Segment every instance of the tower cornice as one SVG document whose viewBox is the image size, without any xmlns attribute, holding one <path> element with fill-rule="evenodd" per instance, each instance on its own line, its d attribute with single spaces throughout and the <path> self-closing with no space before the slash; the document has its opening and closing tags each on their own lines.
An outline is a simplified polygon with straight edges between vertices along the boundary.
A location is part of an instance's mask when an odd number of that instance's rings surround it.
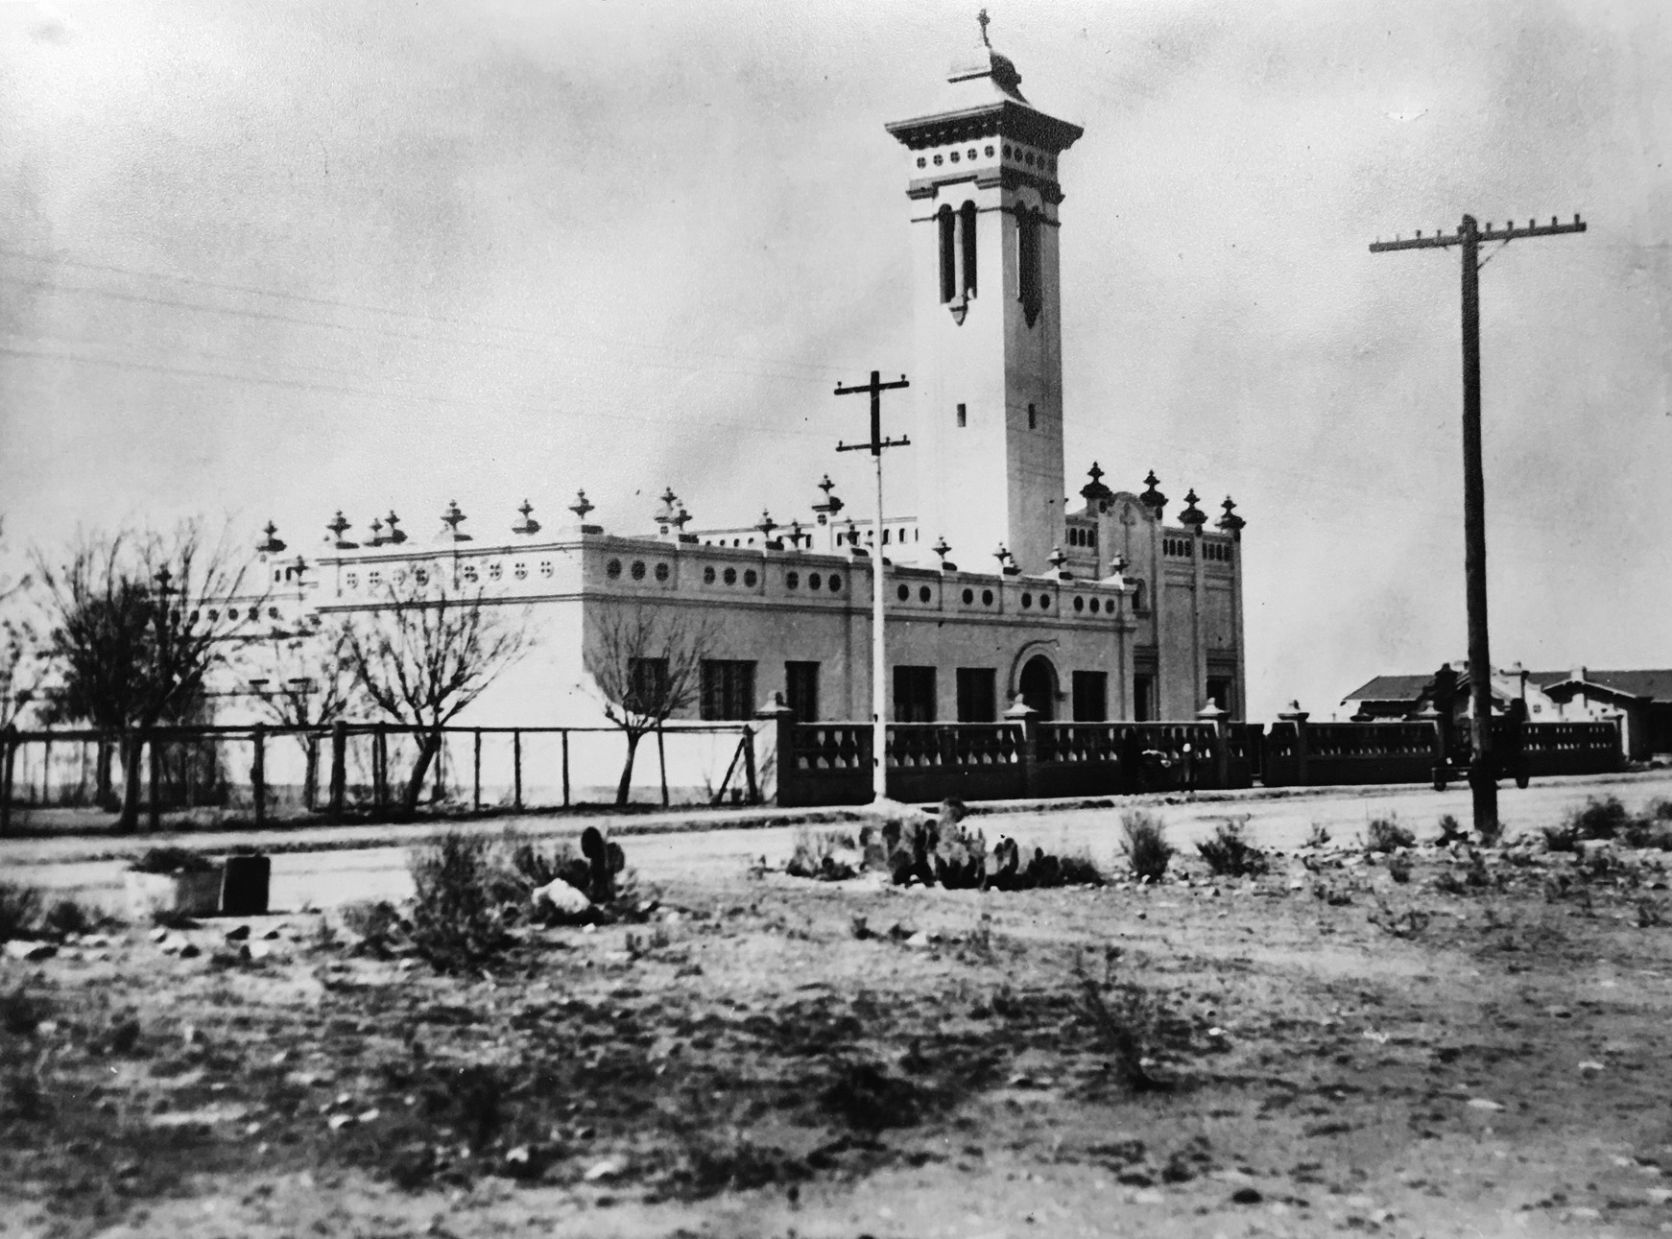
<svg viewBox="0 0 1672 1239">
<path fill-rule="evenodd" d="M 1023 104 L 1005 100 L 970 108 L 888 123 L 884 128 L 901 143 L 914 150 L 990 136 L 1003 136 L 1029 143 L 1055 153 L 1065 150 L 1084 133 L 1082 127 L 1055 118 Z"/>
</svg>

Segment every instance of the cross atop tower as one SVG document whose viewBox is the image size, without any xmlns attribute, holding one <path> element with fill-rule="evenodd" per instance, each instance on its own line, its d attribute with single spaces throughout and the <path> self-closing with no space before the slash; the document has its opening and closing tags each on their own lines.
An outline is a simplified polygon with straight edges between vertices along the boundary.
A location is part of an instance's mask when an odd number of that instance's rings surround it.
<svg viewBox="0 0 1672 1239">
<path fill-rule="evenodd" d="M 987 30 L 991 20 L 986 9 L 983 8 L 979 11 L 977 20 L 981 28 L 981 35 L 983 44 L 991 49 L 991 45 Z"/>
</svg>

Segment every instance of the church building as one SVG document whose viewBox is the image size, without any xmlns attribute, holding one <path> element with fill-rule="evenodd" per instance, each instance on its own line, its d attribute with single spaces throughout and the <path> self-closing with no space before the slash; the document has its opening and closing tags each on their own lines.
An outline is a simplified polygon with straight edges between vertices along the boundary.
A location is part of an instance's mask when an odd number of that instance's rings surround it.
<svg viewBox="0 0 1672 1239">
<path fill-rule="evenodd" d="M 1245 709 L 1240 519 L 1228 497 L 1212 523 L 1192 490 L 1172 521 L 1154 472 L 1129 489 L 1112 489 L 1093 461 L 1075 498 L 1065 498 L 1062 314 L 1062 164 L 1083 130 L 1030 104 L 1015 65 L 988 45 L 984 23 L 981 45 L 956 63 L 923 114 L 886 124 L 903 162 L 902 226 L 910 230 L 916 327 L 910 390 L 890 395 L 891 409 L 907 409 L 920 508 L 914 517 L 861 520 L 810 465 L 807 511 L 783 525 L 765 514 L 753 525 L 698 530 L 671 488 L 637 532 L 597 521 L 583 491 L 569 508 L 574 519 L 548 531 L 525 501 L 503 535 L 470 532 L 465 514 L 450 504 L 433 541 L 408 536 L 393 514 L 357 534 L 339 511 L 325 548 L 298 581 L 271 530 L 262 546 L 278 591 L 328 618 L 376 605 L 413 576 L 526 609 L 537 647 L 462 720 L 480 725 L 595 722 L 599 713 L 584 669 L 612 615 L 640 607 L 708 632 L 697 717 L 741 719 L 778 692 L 802 721 L 870 718 L 872 572 L 884 572 L 890 720 L 992 722 L 1018 697 L 1048 720 L 1192 719 L 1210 701 L 1236 719 Z"/>
</svg>

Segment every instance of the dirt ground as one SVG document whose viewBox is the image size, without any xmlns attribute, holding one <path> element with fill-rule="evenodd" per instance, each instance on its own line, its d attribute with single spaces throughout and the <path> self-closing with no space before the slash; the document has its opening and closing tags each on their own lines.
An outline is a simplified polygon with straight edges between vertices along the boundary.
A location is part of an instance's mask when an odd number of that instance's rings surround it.
<svg viewBox="0 0 1672 1239">
<path fill-rule="evenodd" d="M 1666 853 L 1612 847 L 1586 859 L 1525 844 L 1480 853 L 1434 847 L 1432 827 L 1404 865 L 1364 854 L 1352 828 L 1324 848 L 1287 848 L 1258 879 L 1213 879 L 1192 849 L 1162 882 L 1000 893 L 811 882 L 743 870 L 659 883 L 644 924 L 527 930 L 500 969 L 464 978 L 440 976 L 406 952 L 378 959 L 319 913 L 158 932 L 135 926 L 69 942 L 48 959 L 4 961 L 0 987 L 0 1235 L 415 1235 L 756 1236 L 1269 1235 L 1624 1235 L 1672 1229 L 1672 1078 L 1663 1070 L 1672 946 Z"/>
</svg>

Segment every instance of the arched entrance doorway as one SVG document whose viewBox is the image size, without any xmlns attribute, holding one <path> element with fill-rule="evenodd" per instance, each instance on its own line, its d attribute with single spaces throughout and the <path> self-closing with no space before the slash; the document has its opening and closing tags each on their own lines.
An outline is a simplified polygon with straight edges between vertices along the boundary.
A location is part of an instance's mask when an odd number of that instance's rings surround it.
<svg viewBox="0 0 1672 1239">
<path fill-rule="evenodd" d="M 1053 721 L 1057 695 L 1057 679 L 1055 671 L 1049 660 L 1043 655 L 1035 655 L 1023 667 L 1018 680 L 1019 695 L 1024 703 L 1036 712 L 1038 722 Z"/>
</svg>

